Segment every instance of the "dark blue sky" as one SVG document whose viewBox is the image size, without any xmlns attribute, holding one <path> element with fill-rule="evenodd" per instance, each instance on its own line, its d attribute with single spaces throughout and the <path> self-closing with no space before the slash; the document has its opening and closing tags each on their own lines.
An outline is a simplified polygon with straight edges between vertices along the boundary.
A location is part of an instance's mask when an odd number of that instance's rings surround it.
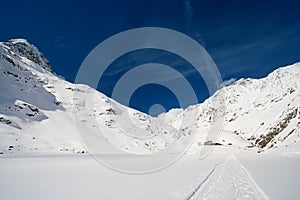
<svg viewBox="0 0 300 200">
<path fill-rule="evenodd" d="M 281 1 L 246 1 L 234 0 L 230 1 L 198 0 L 122 0 L 93 1 L 89 0 L 83 1 L 21 1 L 1 1 L 1 17 L 0 40 L 5 41 L 12 38 L 25 38 L 38 47 L 50 61 L 55 72 L 70 81 L 74 81 L 77 71 L 87 54 L 98 44 L 109 37 L 123 31 L 134 28 L 152 26 L 170 28 L 186 34 L 202 44 L 214 60 L 218 67 L 224 81 L 231 78 L 250 77 L 257 78 L 265 76 L 278 67 L 300 61 L 300 2 L 287 0 Z M 155 85 L 150 85 L 138 88 L 129 105 L 147 113 L 152 104 L 158 103 L 164 105 L 167 110 L 173 107 L 178 107 L 178 102 L 172 93 L 165 88 Z M 189 63 L 179 62 L 175 56 L 164 52 L 148 50 L 134 52 L 136 56 L 127 55 L 113 63 L 109 69 L 113 71 L 122 65 L 128 65 L 129 68 L 141 63 L 152 61 L 165 63 L 179 70 L 183 71 L 189 68 Z M 209 96 L 202 78 L 194 74 L 189 74 L 188 79 L 194 87 L 200 102 Z M 99 85 L 99 90 L 110 96 L 115 82 L 125 72 L 121 72 L 112 77 L 110 72 Z M 172 62 L 176 59 L 181 66 L 173 66 Z M 145 59 L 141 61 L 133 60 L 144 56 Z"/>
</svg>

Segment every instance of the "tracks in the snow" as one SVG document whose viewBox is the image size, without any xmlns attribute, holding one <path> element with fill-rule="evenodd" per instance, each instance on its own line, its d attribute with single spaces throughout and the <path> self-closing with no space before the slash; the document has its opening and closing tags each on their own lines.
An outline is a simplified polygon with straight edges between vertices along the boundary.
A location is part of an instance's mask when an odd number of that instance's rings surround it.
<svg viewBox="0 0 300 200">
<path fill-rule="evenodd" d="M 202 199 L 200 200 L 229 199 L 237 199 L 241 200 L 246 199 L 256 199 L 254 200 L 269 199 L 264 193 L 257 185 L 254 181 L 249 173 L 246 169 L 238 160 L 233 154 L 224 161 L 215 165 L 208 175 L 205 178 L 194 190 L 186 199 L 189 200 Z"/>
<path fill-rule="evenodd" d="M 212 169 L 209 173 L 203 180 L 193 191 L 186 199 L 189 200 L 193 199 L 195 195 L 201 188 L 209 179 L 211 175 L 215 172 L 216 167 L 220 165 L 223 162 L 218 162 L 220 163 L 215 164 Z"/>
</svg>

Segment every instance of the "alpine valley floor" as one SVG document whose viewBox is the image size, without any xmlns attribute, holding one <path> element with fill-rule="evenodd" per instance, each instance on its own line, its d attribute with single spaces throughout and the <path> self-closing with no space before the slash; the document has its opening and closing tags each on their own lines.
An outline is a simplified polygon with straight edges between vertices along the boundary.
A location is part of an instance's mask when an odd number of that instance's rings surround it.
<svg viewBox="0 0 300 200">
<path fill-rule="evenodd" d="M 37 48 L 24 39 L 15 39 L 0 43 L 0 200 L 60 200 L 93 199 L 116 200 L 122 199 L 131 200 L 166 200 L 171 199 L 182 200 L 195 199 L 220 200 L 243 199 L 261 199 L 296 200 L 300 199 L 299 181 L 300 175 L 300 63 L 278 68 L 266 77 L 259 79 L 243 78 L 228 86 L 223 86 L 209 98 L 202 103 L 183 109 L 173 109 L 156 117 L 152 117 L 137 110 L 124 106 L 100 92 L 86 85 L 71 83 L 56 75 L 52 70 L 49 62 Z M 174 157 L 173 150 L 182 150 L 194 133 L 195 137 L 188 150 L 178 161 L 163 169 L 151 173 L 133 174 L 120 172 L 103 165 L 92 156 L 96 154 L 104 161 L 126 168 L 148 169 L 149 165 L 160 166 L 162 161 Z M 201 153 L 212 148 L 214 150 L 204 158 Z M 169 152 L 164 152 L 168 144 L 176 143 Z M 217 127 L 222 120 L 222 130 L 218 132 L 211 127 Z M 94 151 L 89 147 L 94 145 L 101 147 L 100 151 Z M 129 156 L 136 153 L 146 154 L 151 156 Z M 212 133 L 220 133 L 217 137 L 211 137 Z M 154 156 L 154 152 L 163 152 L 158 156 Z M 141 140 L 131 135 L 147 138 Z M 82 136 L 89 142 L 84 144 Z M 128 152 L 128 156 L 119 152 Z M 79 138 L 78 130 L 82 133 Z"/>
<path fill-rule="evenodd" d="M 197 154 L 184 155 L 179 161 L 164 169 L 153 173 L 135 175 L 118 172 L 104 166 L 88 155 L 47 155 L 5 156 L 0 158 L 0 189 L 1 199 L 74 199 L 199 199 L 299 199 L 300 193 L 298 186 L 300 178 L 299 170 L 300 164 L 300 154 L 259 153 L 228 147 L 222 147 L 216 146 L 208 157 L 200 160 Z M 113 156 L 107 159 L 125 159 L 124 157 Z M 128 159 L 127 163 L 134 163 L 135 159 Z"/>
</svg>

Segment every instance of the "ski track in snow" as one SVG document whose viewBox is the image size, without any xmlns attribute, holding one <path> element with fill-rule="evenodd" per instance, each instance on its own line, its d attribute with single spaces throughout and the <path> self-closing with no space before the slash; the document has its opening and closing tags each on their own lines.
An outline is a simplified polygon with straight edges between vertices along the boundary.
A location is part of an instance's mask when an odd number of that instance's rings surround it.
<svg viewBox="0 0 300 200">
<path fill-rule="evenodd" d="M 208 175 L 196 188 L 188 198 L 187 196 L 187 200 L 213 200 L 234 199 L 243 200 L 243 199 L 260 200 L 269 199 L 254 181 L 249 173 L 246 169 L 238 160 L 234 155 L 231 155 L 224 161 L 216 164 Z"/>
<path fill-rule="evenodd" d="M 215 171 L 216 167 L 220 165 L 222 162 L 218 162 L 220 163 L 215 164 L 212 169 L 209 173 L 204 179 L 196 188 L 196 189 L 193 190 L 192 194 L 190 194 L 187 198 L 187 200 L 189 200 L 193 199 L 195 195 L 200 189 L 209 179 Z"/>
</svg>

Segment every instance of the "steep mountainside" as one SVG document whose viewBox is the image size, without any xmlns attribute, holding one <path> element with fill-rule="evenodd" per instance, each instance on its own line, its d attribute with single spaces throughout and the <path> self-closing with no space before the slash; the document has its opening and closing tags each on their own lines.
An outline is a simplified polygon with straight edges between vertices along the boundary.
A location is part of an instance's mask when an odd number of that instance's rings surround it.
<svg viewBox="0 0 300 200">
<path fill-rule="evenodd" d="M 203 103 L 191 106 L 184 110 L 180 109 L 174 109 L 155 118 L 149 116 L 136 110 L 126 107 L 85 85 L 75 85 L 64 80 L 53 73 L 49 62 L 37 48 L 21 38 L 0 43 L 0 154 L 51 152 L 64 151 L 62 152 L 85 153 L 88 149 L 83 145 L 82 140 L 90 146 L 95 140 L 101 148 L 101 152 L 115 152 L 119 150 L 135 153 L 144 153 L 160 151 L 177 139 L 182 139 L 182 145 L 186 142 L 184 138 L 191 138 L 195 133 L 196 137 L 190 150 L 196 151 L 204 145 L 225 145 L 240 148 L 251 148 L 262 150 L 287 147 L 292 148 L 299 148 L 300 127 L 299 120 L 300 115 L 299 100 L 300 63 L 277 69 L 267 77 L 262 79 L 242 79 L 231 85 L 221 89 Z M 113 145 L 116 149 L 111 149 Z"/>
<path fill-rule="evenodd" d="M 192 106 L 185 110 L 173 110 L 158 117 L 169 119 L 168 120 L 175 128 L 187 131 L 192 130 L 198 133 L 194 146 L 196 149 L 203 144 L 214 144 L 214 143 L 244 148 L 249 147 L 256 147 L 264 150 L 272 148 L 277 148 L 278 145 L 291 146 L 299 146 L 300 126 L 300 62 L 293 65 L 277 69 L 266 77 L 261 79 L 240 79 L 232 85 L 223 88 L 217 92 L 203 103 L 198 105 Z M 221 134 L 214 138 L 212 142 L 207 140 L 207 133 L 211 133 L 210 128 L 215 121 L 223 117 L 222 123 Z M 184 118 L 189 118 L 190 123 L 187 125 L 180 122 Z M 198 113 L 197 118 L 192 117 L 192 113 Z"/>
<path fill-rule="evenodd" d="M 158 120 L 136 110 L 123 106 L 99 92 L 85 85 L 76 85 L 68 82 L 53 74 L 48 60 L 38 51 L 36 47 L 30 44 L 25 40 L 18 39 L 0 43 L 0 89 L 1 93 L 0 100 L 0 154 L 12 153 L 62 151 L 78 153 L 86 152 L 86 149 L 80 140 L 80 138 L 85 142 L 93 141 L 95 135 L 97 140 L 104 151 L 115 151 L 115 149 L 110 150 L 109 146 L 114 146 L 118 149 L 131 152 L 145 153 L 159 150 L 163 148 L 177 137 L 178 131 L 173 128 L 162 123 Z M 83 131 L 85 139 L 79 136 Z M 126 131 L 133 135 L 124 134 Z M 164 127 L 164 132 L 161 131 L 161 127 Z"/>
</svg>

